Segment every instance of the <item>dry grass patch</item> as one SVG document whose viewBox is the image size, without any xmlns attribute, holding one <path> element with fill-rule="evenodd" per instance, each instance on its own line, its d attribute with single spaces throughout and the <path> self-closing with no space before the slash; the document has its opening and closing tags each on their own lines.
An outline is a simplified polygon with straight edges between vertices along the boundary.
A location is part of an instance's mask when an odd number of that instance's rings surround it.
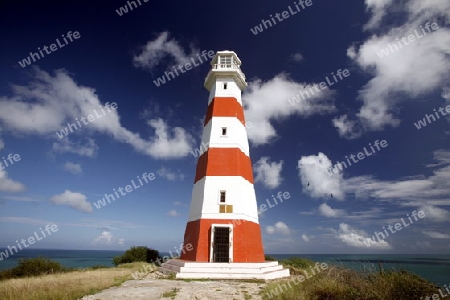
<svg viewBox="0 0 450 300">
<path fill-rule="evenodd" d="M 109 268 L 93 270 L 79 270 L 66 273 L 46 275 L 41 276 L 15 279 L 10 279 L 2 281 L 0 285 L 0 299 L 5 300 L 35 299 L 36 300 L 54 300 L 58 299 L 65 300 L 69 300 L 78 299 L 85 295 L 89 295 L 110 287 L 119 285 L 125 281 L 131 279 L 131 274 L 142 266 L 142 263 L 133 263 L 120 266 L 116 268 Z"/>
<path fill-rule="evenodd" d="M 426 295 L 431 295 L 438 292 L 438 287 L 424 279 L 411 273 L 404 271 L 372 272 L 361 272 L 332 266 L 327 270 L 322 272 L 303 282 L 295 284 L 292 281 L 284 279 L 275 281 L 268 284 L 261 293 L 263 299 L 282 300 L 295 300 L 299 299 L 310 300 L 352 300 L 356 299 L 363 300 L 414 300 L 425 299 Z"/>
</svg>

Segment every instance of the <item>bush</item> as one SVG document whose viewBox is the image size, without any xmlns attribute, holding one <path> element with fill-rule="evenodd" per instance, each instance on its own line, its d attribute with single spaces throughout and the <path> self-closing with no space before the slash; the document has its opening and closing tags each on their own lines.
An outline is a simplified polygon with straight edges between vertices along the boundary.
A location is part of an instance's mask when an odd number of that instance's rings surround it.
<svg viewBox="0 0 450 300">
<path fill-rule="evenodd" d="M 140 262 L 146 262 L 150 263 L 152 262 L 156 262 L 159 257 L 159 251 L 145 246 L 133 246 L 123 254 L 119 256 L 114 257 L 113 262 L 115 266 L 125 263 Z"/>
<path fill-rule="evenodd" d="M 160 254 L 159 256 L 159 251 L 151 248 L 147 248 L 147 262 L 151 263 L 153 262 L 155 262 L 159 259 L 157 258 L 161 259 Z"/>
<path fill-rule="evenodd" d="M 16 267 L 0 272 L 0 280 L 3 280 L 13 278 L 35 276 L 58 273 L 66 271 L 67 269 L 63 267 L 59 262 L 52 261 L 48 258 L 44 257 L 37 257 L 39 258 L 20 259 L 18 264 Z"/>
<path fill-rule="evenodd" d="M 16 277 L 33 276 L 57 273 L 65 271 L 65 269 L 59 262 L 52 261 L 48 258 L 44 257 L 40 257 L 36 258 L 24 259 L 19 260 L 18 266 L 12 269 Z"/>
<path fill-rule="evenodd" d="M 292 258 L 286 259 L 281 261 L 282 264 L 286 266 L 291 267 L 302 269 L 306 269 L 310 267 L 310 266 L 314 266 L 315 262 L 311 260 L 304 258 L 294 257 L 290 257 Z"/>
<path fill-rule="evenodd" d="M 276 261 L 276 259 L 268 255 L 265 255 L 265 261 Z"/>
<path fill-rule="evenodd" d="M 293 258 L 286 259 L 281 261 L 281 263 L 284 267 L 289 269 L 291 275 L 304 275 L 304 270 L 305 270 L 310 267 L 313 267 L 315 263 L 314 261 L 308 259 L 295 257 L 291 257 Z"/>
<path fill-rule="evenodd" d="M 0 281 L 2 280 L 11 279 L 9 278 L 14 278 L 14 274 L 12 270 L 13 269 L 5 269 L 7 270 L 0 271 Z"/>
<path fill-rule="evenodd" d="M 88 268 L 89 269 L 94 270 L 106 268 L 110 268 L 110 267 L 105 265 L 99 264 L 101 265 L 95 265 Z"/>
</svg>

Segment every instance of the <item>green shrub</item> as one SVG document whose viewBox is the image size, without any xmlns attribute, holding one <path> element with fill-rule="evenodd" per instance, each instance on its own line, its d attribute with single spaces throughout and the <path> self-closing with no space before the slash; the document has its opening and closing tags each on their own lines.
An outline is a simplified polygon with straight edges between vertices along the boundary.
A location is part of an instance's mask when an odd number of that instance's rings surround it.
<svg viewBox="0 0 450 300">
<path fill-rule="evenodd" d="M 11 279 L 9 278 L 14 278 L 14 274 L 12 269 L 5 269 L 7 270 L 0 271 L 0 281 L 2 280 Z"/>
<path fill-rule="evenodd" d="M 0 272 L 0 280 L 23 277 L 35 276 L 58 273 L 68 271 L 59 262 L 52 261 L 48 258 L 44 257 L 37 257 L 39 258 L 20 259 L 17 266 L 13 268 L 6 270 Z"/>
<path fill-rule="evenodd" d="M 288 259 L 286 259 L 281 261 L 282 264 L 286 266 L 291 267 L 302 269 L 306 269 L 310 267 L 310 266 L 314 266 L 315 262 L 309 259 L 296 257 L 292 257 Z"/>
<path fill-rule="evenodd" d="M 147 248 L 147 262 L 150 263 L 155 262 L 159 259 L 157 258 L 161 259 L 160 254 L 159 256 L 159 251 L 151 248 Z"/>
<path fill-rule="evenodd" d="M 125 263 L 140 262 L 146 262 L 150 263 L 152 262 L 156 262 L 159 257 L 159 251 L 145 246 L 133 246 L 123 254 L 119 256 L 113 257 L 113 262 L 115 266 Z"/>
<path fill-rule="evenodd" d="M 60 263 L 53 261 L 46 257 L 40 257 L 36 258 L 24 259 L 19 260 L 18 266 L 12 269 L 17 277 L 28 276 L 35 276 L 45 274 L 51 274 L 55 273 L 64 272 L 65 269 Z"/>
<path fill-rule="evenodd" d="M 276 259 L 268 255 L 265 255 L 265 261 L 276 261 Z"/>
<path fill-rule="evenodd" d="M 99 269 L 106 268 L 110 268 L 109 266 L 103 265 L 99 264 L 101 265 L 95 265 L 88 268 L 94 270 Z"/>
</svg>

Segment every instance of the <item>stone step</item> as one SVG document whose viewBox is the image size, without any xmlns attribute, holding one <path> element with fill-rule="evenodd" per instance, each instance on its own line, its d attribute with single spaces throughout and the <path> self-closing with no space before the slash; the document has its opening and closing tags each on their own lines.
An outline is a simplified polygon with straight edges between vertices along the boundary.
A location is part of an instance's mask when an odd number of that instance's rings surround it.
<svg viewBox="0 0 450 300">
<path fill-rule="evenodd" d="M 201 278 L 218 279 L 257 279 L 268 280 L 277 278 L 288 277 L 290 276 L 288 268 L 282 270 L 274 271 L 266 273 L 176 273 L 176 278 L 185 279 L 197 279 Z"/>
<path fill-rule="evenodd" d="M 164 267 L 169 270 L 176 272 L 187 273 L 227 273 L 231 272 L 248 273 L 265 273 L 273 271 L 282 270 L 283 266 L 279 265 L 262 268 L 243 268 L 221 267 L 210 268 L 200 267 L 181 267 L 174 265 L 169 264 L 165 264 Z"/>
<path fill-rule="evenodd" d="M 275 261 L 263 263 L 199 263 L 188 261 L 183 261 L 176 259 L 172 259 L 162 265 L 159 269 L 162 273 L 167 274 L 175 273 L 177 278 L 195 279 L 196 278 L 227 279 L 261 279 L 266 280 L 290 276 L 289 275 L 289 270 L 284 268 Z"/>
<path fill-rule="evenodd" d="M 165 263 L 169 263 L 182 267 L 227 267 L 231 266 L 234 268 L 259 268 L 279 265 L 277 261 L 270 261 L 258 263 L 217 263 L 201 262 L 197 262 L 187 261 L 176 259 L 172 259 Z"/>
</svg>

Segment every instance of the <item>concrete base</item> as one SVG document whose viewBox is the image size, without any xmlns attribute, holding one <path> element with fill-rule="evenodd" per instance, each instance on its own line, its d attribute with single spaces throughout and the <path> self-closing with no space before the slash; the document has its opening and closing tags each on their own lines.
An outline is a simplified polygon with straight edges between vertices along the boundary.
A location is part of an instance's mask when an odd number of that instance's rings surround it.
<svg viewBox="0 0 450 300">
<path fill-rule="evenodd" d="M 162 265 L 159 269 L 162 273 L 167 274 L 176 273 L 176 278 L 189 279 L 198 279 L 202 278 L 217 279 L 258 279 L 267 280 L 285 277 L 289 277 L 290 275 L 289 269 L 284 269 L 282 265 L 279 265 L 277 261 L 269 261 L 261 263 L 218 263 L 196 262 L 177 259 L 171 259 Z"/>
</svg>

